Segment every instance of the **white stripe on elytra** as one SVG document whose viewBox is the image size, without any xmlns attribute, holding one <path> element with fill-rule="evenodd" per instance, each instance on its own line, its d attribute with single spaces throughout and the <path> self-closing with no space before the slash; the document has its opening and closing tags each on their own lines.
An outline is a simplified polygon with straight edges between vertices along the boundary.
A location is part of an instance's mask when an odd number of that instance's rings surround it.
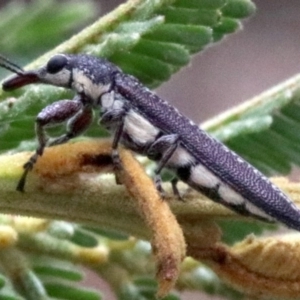
<svg viewBox="0 0 300 300">
<path fill-rule="evenodd" d="M 213 188 L 219 186 L 217 191 L 220 197 L 224 201 L 230 205 L 228 206 L 241 206 L 245 208 L 250 214 L 270 220 L 273 219 L 265 213 L 259 208 L 247 200 L 237 192 L 233 190 L 233 189 L 223 182 L 211 172 L 206 168 L 202 165 L 199 164 L 191 169 L 191 174 L 189 180 L 190 181 L 199 186 L 209 188 Z"/>
<path fill-rule="evenodd" d="M 215 176 L 212 172 L 208 171 L 208 169 L 202 165 L 200 164 L 199 164 L 194 167 L 191 167 L 191 172 L 189 180 L 193 182 L 197 185 L 209 188 L 212 188 L 220 184 L 220 182 L 219 178 Z"/>
<path fill-rule="evenodd" d="M 155 127 L 146 119 L 142 116 L 133 110 L 129 110 L 125 118 L 124 125 L 124 131 L 137 143 L 143 145 L 149 142 L 153 142 L 159 132 L 159 130 Z"/>
<path fill-rule="evenodd" d="M 256 206 L 255 206 L 251 203 L 248 201 L 245 202 L 245 207 L 247 211 L 248 211 L 252 214 L 260 217 L 265 218 L 271 221 L 275 220 L 274 219 L 265 213 L 260 209 Z"/>
<path fill-rule="evenodd" d="M 193 164 L 195 162 L 195 158 L 186 150 L 183 147 L 179 146 L 177 148 L 169 160 L 167 164 L 170 168 L 175 167 L 173 168 L 177 168 L 181 166 L 184 166 Z"/>
</svg>

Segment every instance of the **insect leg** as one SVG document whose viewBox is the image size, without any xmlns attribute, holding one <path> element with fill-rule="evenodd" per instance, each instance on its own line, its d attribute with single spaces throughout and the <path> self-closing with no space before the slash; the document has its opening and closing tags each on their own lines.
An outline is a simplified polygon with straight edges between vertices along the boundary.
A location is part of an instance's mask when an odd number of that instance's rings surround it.
<svg viewBox="0 0 300 300">
<path fill-rule="evenodd" d="M 90 123 L 86 121 L 92 117 L 87 117 L 89 111 L 85 109 L 85 108 L 79 98 L 77 98 L 73 100 L 62 100 L 55 102 L 48 106 L 43 109 L 38 115 L 36 119 L 36 124 L 35 128 L 36 134 L 38 141 L 38 146 L 34 155 L 32 155 L 28 161 L 23 165 L 24 172 L 17 186 L 17 191 L 24 191 L 24 187 L 26 179 L 28 172 L 32 169 L 38 158 L 38 157 L 42 155 L 45 148 L 49 139 L 46 133 L 46 128 L 57 125 L 66 121 L 71 120 L 68 132 L 64 135 L 56 139 L 49 143 L 50 146 L 65 142 L 71 138 L 81 133 Z M 86 122 L 82 122 L 83 119 Z M 91 113 L 88 115 L 91 116 Z"/>
<path fill-rule="evenodd" d="M 171 182 L 173 193 L 179 200 L 183 200 L 183 199 L 177 187 L 177 185 L 178 181 L 179 181 L 177 177 L 174 177 L 171 181 Z"/>
<path fill-rule="evenodd" d="M 115 109 L 110 109 L 105 112 L 102 116 L 99 122 L 99 124 L 103 125 L 104 127 L 109 129 L 109 128 L 113 127 L 114 129 L 114 133 L 112 145 L 112 159 L 115 169 L 120 169 L 121 165 L 121 164 L 118 151 L 118 145 L 123 132 L 124 122 L 124 118 L 126 115 L 126 110 L 123 108 L 116 109 L 114 108 Z"/>
<path fill-rule="evenodd" d="M 164 191 L 162 187 L 160 174 L 163 168 L 165 167 L 169 160 L 176 150 L 178 146 L 179 136 L 176 134 L 172 134 L 170 135 L 165 135 L 157 139 L 149 148 L 147 152 L 148 157 L 151 159 L 157 160 L 157 157 L 159 157 L 158 163 L 156 168 L 155 171 L 154 181 L 157 189 L 161 194 L 164 194 Z"/>
<path fill-rule="evenodd" d="M 100 118 L 99 124 L 100 124 L 107 128 L 113 127 L 115 130 L 113 139 L 111 156 L 115 173 L 115 179 L 117 184 L 122 184 L 122 181 L 119 176 L 117 172 L 117 171 L 121 169 L 121 162 L 118 151 L 118 145 L 123 132 L 124 122 L 124 118 L 126 114 L 125 110 L 121 108 L 122 109 L 112 109 L 108 110 L 103 114 L 101 120 Z"/>
<path fill-rule="evenodd" d="M 125 99 L 120 95 L 111 90 L 110 92 L 106 93 L 101 96 L 101 103 L 102 113 L 101 118 L 98 123 L 107 129 L 112 132 L 113 136 L 112 148 L 112 152 L 111 156 L 115 170 L 121 169 L 121 163 L 118 151 L 118 145 L 123 133 L 124 125 L 124 121 L 129 108 L 127 106 Z"/>
<path fill-rule="evenodd" d="M 84 106 L 79 112 L 69 119 L 68 123 L 67 124 L 67 132 L 59 137 L 56 138 L 49 142 L 47 146 L 52 146 L 60 144 L 65 143 L 71 139 L 78 136 L 84 132 L 90 125 L 93 119 L 93 112 L 91 107 L 89 106 Z"/>
</svg>

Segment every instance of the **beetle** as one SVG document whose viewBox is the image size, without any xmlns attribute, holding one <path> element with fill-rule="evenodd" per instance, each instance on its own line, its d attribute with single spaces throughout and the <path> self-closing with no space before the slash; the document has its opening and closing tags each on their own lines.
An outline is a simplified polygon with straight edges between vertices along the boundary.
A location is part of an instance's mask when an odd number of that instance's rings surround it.
<svg viewBox="0 0 300 300">
<path fill-rule="evenodd" d="M 35 153 L 24 166 L 24 172 L 16 189 L 23 192 L 27 174 L 33 167 L 39 156 L 43 154 L 45 147 L 64 143 L 81 134 L 89 127 L 93 119 L 93 110 L 99 110 L 99 124 L 103 126 L 110 131 L 113 137 L 112 146 L 112 160 L 115 167 L 120 167 L 118 148 L 119 143 L 139 154 L 145 155 L 157 162 L 154 178 L 157 189 L 163 194 L 160 175 L 163 168 L 167 168 L 174 172 L 175 178 L 172 182 L 174 192 L 178 194 L 176 184 L 178 179 L 184 182 L 194 189 L 204 194 L 211 199 L 245 216 L 252 216 L 259 219 L 269 221 L 278 221 L 293 229 L 300 230 L 300 211 L 288 197 L 265 176 L 235 153 L 204 131 L 197 125 L 160 97 L 139 82 L 137 78 L 127 74 L 106 59 L 84 54 L 70 54 L 60 53 L 51 57 L 45 65 L 35 70 L 25 71 L 20 67 L 2 56 L 0 62 L 1 66 L 16 74 L 2 83 L 3 91 L 10 91 L 34 83 L 43 83 L 75 90 L 75 97 L 71 100 L 62 100 L 54 102 L 46 107 L 37 115 L 35 128 L 38 145 Z M 47 136 L 46 131 L 47 127 L 59 124 L 67 122 L 67 129 L 65 134 L 51 140 Z"/>
</svg>

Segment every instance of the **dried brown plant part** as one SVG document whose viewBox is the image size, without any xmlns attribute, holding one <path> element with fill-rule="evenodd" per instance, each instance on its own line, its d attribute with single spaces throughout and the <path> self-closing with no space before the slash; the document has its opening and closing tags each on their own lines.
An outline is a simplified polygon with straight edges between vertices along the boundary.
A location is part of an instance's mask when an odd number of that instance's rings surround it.
<svg viewBox="0 0 300 300">
<path fill-rule="evenodd" d="M 193 225 L 193 222 L 187 223 L 189 222 L 179 222 L 182 227 L 184 234 L 187 246 L 187 255 L 191 256 L 196 251 L 198 254 L 199 252 L 204 253 L 212 247 L 215 247 L 216 244 L 220 242 L 222 233 L 218 225 L 213 221 L 205 220 L 205 219 L 200 222 L 195 222 Z M 201 217 L 198 218 L 201 219 Z"/>
<path fill-rule="evenodd" d="M 227 218 L 230 216 L 235 218 L 236 214 L 222 206 L 213 202 L 205 196 L 191 190 L 184 198 L 184 201 L 180 201 L 175 197 L 169 200 L 169 204 L 179 223 L 183 231 L 188 249 L 196 247 L 197 248 L 208 248 L 221 241 L 221 237 L 222 233 L 220 228 L 215 221 L 223 217 Z M 182 185 L 182 190 L 187 189 L 186 185 Z"/>
<path fill-rule="evenodd" d="M 70 143 L 45 149 L 43 156 L 37 161 L 32 173 L 36 173 L 38 177 L 47 180 L 56 179 L 63 176 L 67 177 L 68 176 L 78 175 L 78 173 L 97 173 L 99 172 L 104 173 L 113 171 L 113 167 L 111 157 L 111 142 L 108 140 L 95 140 L 91 141 L 84 141 L 76 143 Z"/>
<path fill-rule="evenodd" d="M 167 202 L 162 200 L 153 183 L 152 179 L 146 174 L 144 169 L 128 151 L 120 150 L 123 169 L 118 172 L 117 176 L 123 183 L 132 198 L 135 208 L 151 232 L 152 247 L 157 266 L 157 277 L 159 284 L 158 297 L 162 297 L 168 294 L 170 290 L 174 285 L 179 275 L 180 265 L 185 255 L 185 243 L 182 230 L 175 217 L 171 211 Z M 49 148 L 38 162 L 34 170 L 36 174 L 41 182 L 42 186 L 49 186 L 52 180 L 55 184 L 58 178 L 74 176 L 73 180 L 65 180 L 65 185 L 70 184 L 69 189 L 78 188 L 78 181 L 75 177 L 81 172 L 93 173 L 98 172 L 113 172 L 113 165 L 110 157 L 111 151 L 111 142 L 105 140 L 101 141 L 89 141 Z"/>
<path fill-rule="evenodd" d="M 159 285 L 157 296 L 162 297 L 166 296 L 174 285 L 179 275 L 180 264 L 185 256 L 186 247 L 182 230 L 175 217 L 171 211 L 167 202 L 162 200 L 157 191 L 151 178 L 146 174 L 141 166 L 128 151 L 122 151 L 121 156 L 122 164 L 124 168 L 122 172 L 122 180 L 131 196 L 136 200 L 138 210 L 141 215 L 152 232 L 152 239 L 151 243 L 157 266 L 157 277 Z"/>
<path fill-rule="evenodd" d="M 0 251 L 3 249 L 8 248 L 13 246 L 17 243 L 18 239 L 18 234 L 15 229 L 8 225 L 0 225 Z"/>
<path fill-rule="evenodd" d="M 259 299 L 299 299 L 300 291 L 300 238 L 299 234 L 290 234 L 282 237 L 258 238 L 251 236 L 230 248 L 224 245 L 220 244 L 205 250 L 203 249 L 189 249 L 188 252 L 195 258 L 204 262 L 212 268 L 223 280 L 250 297 L 256 297 Z"/>
<path fill-rule="evenodd" d="M 230 248 L 216 240 L 215 244 L 208 241 L 204 245 L 193 241 L 187 237 L 186 230 L 184 230 L 187 244 L 187 254 L 200 261 L 205 263 L 211 267 L 223 280 L 250 297 L 260 299 L 299 299 L 300 293 L 300 234 L 291 234 L 280 237 L 258 238 L 251 236 Z M 272 181 L 282 189 L 299 205 L 300 201 L 300 188 L 299 183 L 294 183 L 285 178 L 272 178 Z M 206 217 L 205 210 L 202 217 Z M 217 217 L 221 217 L 217 213 Z"/>
</svg>

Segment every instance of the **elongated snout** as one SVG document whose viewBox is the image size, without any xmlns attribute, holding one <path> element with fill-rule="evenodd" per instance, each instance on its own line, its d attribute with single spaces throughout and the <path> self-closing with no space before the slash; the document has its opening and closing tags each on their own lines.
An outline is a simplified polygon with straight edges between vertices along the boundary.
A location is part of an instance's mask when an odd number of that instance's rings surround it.
<svg viewBox="0 0 300 300">
<path fill-rule="evenodd" d="M 24 71 L 23 73 L 19 73 L 11 77 L 3 82 L 2 87 L 4 91 L 9 91 L 14 90 L 29 84 L 41 82 L 40 77 L 39 79 L 38 72 L 36 71 Z"/>
</svg>

